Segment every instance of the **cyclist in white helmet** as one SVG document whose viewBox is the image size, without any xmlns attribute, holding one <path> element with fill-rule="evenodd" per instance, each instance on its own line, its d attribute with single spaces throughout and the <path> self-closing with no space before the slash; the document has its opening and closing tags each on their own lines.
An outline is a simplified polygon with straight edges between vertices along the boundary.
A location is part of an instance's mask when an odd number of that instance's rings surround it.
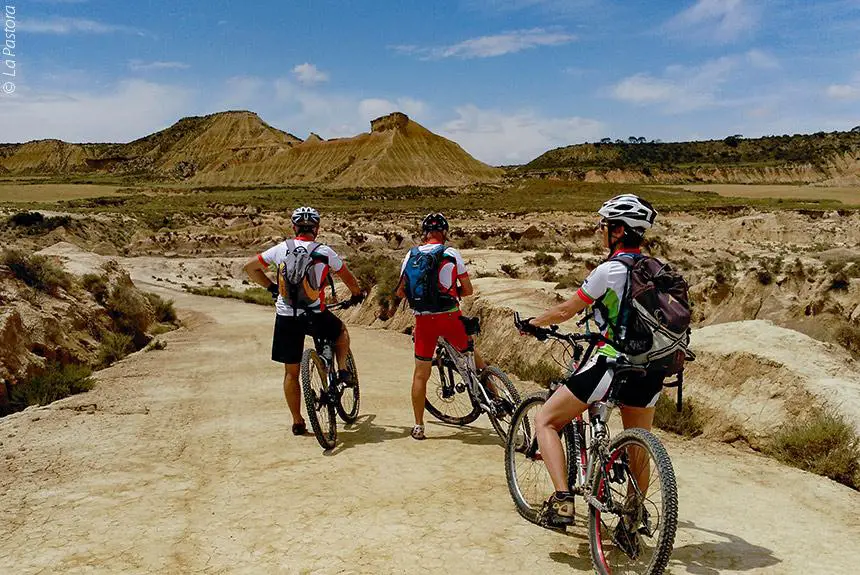
<svg viewBox="0 0 860 575">
<path fill-rule="evenodd" d="M 627 268 L 622 262 L 612 260 L 619 257 L 637 257 L 646 231 L 653 225 L 657 212 L 649 202 L 631 193 L 609 199 L 598 211 L 600 218 L 598 225 L 604 247 L 608 248 L 608 259 L 593 270 L 573 297 L 526 321 L 524 332 L 533 332 L 532 327 L 543 327 L 564 322 L 591 306 L 595 311 L 595 320 L 604 334 L 611 339 L 611 330 L 606 319 L 615 323 L 627 280 Z M 573 495 L 567 491 L 567 472 L 560 431 L 591 404 L 604 398 L 612 378 L 607 372 L 607 357 L 616 357 L 617 351 L 607 344 L 601 346 L 550 397 L 536 418 L 536 433 L 541 453 L 556 491 L 544 505 L 541 518 L 545 525 L 556 527 L 573 524 L 574 516 Z M 618 391 L 623 427 L 651 428 L 657 399 L 661 391 L 664 377 L 657 373 L 628 379 Z"/>
<path fill-rule="evenodd" d="M 351 303 L 359 303 L 365 298 L 355 278 L 339 255 L 329 246 L 316 242 L 320 223 L 320 214 L 313 207 L 299 207 L 291 215 L 295 237 L 280 243 L 253 257 L 246 263 L 244 270 L 253 281 L 269 290 L 276 301 L 276 313 L 271 360 L 285 364 L 284 392 L 293 420 L 292 431 L 293 435 L 303 435 L 307 430 L 301 411 L 301 396 L 298 379 L 305 335 L 315 335 L 336 341 L 335 350 L 341 380 L 349 384 L 350 373 L 346 368 L 346 360 L 349 350 L 349 334 L 341 320 L 330 311 L 325 309 L 324 288 L 330 271 L 334 272 L 349 288 L 352 294 Z M 307 270 L 308 277 L 301 292 L 288 290 L 280 273 L 277 281 L 272 281 L 266 273 L 270 264 L 276 264 L 280 270 L 290 260 L 289 256 L 296 253 L 310 254 L 310 264 Z"/>
</svg>

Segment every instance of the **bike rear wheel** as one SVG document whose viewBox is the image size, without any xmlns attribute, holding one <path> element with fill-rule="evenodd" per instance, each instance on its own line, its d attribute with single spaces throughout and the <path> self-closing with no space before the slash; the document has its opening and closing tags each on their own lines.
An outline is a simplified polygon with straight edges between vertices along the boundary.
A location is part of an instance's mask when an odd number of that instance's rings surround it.
<svg viewBox="0 0 860 575">
<path fill-rule="evenodd" d="M 481 381 L 490 397 L 495 399 L 496 415 L 487 413 L 494 428 L 504 442 L 507 438 L 513 415 L 520 402 L 520 397 L 517 389 L 502 370 L 494 366 L 487 366 L 481 374 Z"/>
<path fill-rule="evenodd" d="M 328 390 L 328 375 L 322 360 L 314 349 L 309 349 L 304 351 L 301 364 L 301 382 L 309 421 L 319 444 L 326 450 L 334 448 L 336 444 L 336 425 L 334 400 Z"/>
<path fill-rule="evenodd" d="M 672 551 L 677 525 L 678 502 L 675 476 L 668 454 L 656 436 L 644 429 L 633 428 L 626 430 L 613 439 L 609 448 L 610 462 L 596 473 L 592 495 L 606 508 L 603 512 L 591 506 L 589 522 L 589 540 L 593 564 L 596 572 L 602 575 L 613 573 L 635 573 L 645 575 L 658 575 L 663 573 Z M 631 469 L 644 468 L 648 480 L 637 481 Z"/>
<path fill-rule="evenodd" d="M 466 425 L 476 420 L 480 415 L 482 409 L 473 401 L 466 384 L 445 351 L 438 350 L 431 369 L 431 376 L 428 382 L 425 400 L 425 407 L 429 413 L 442 422 L 457 425 Z"/>
<path fill-rule="evenodd" d="M 548 398 L 548 392 L 543 391 L 531 394 L 522 400 L 513 415 L 505 446 L 505 471 L 509 492 L 520 515 L 529 521 L 537 524 L 543 503 L 555 490 L 537 444 L 535 419 Z M 571 426 L 566 426 L 561 434 L 565 456 L 570 460 L 570 450 L 573 444 L 570 438 Z"/>
<path fill-rule="evenodd" d="M 336 409 L 338 414 L 345 423 L 354 423 L 358 417 L 360 401 L 359 378 L 354 358 L 350 350 L 346 360 L 347 369 L 350 373 L 351 378 L 351 382 L 350 386 L 344 388 L 336 405 Z"/>
</svg>

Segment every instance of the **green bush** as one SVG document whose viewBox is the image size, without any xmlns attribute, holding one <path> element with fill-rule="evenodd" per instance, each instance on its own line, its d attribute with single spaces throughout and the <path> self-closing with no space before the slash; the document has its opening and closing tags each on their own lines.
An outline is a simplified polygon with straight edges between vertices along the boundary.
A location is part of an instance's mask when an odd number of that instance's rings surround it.
<svg viewBox="0 0 860 575">
<path fill-rule="evenodd" d="M 860 327 L 852 325 L 842 325 L 836 330 L 835 337 L 836 342 L 847 349 L 850 353 L 856 357 L 860 357 Z"/>
<path fill-rule="evenodd" d="M 736 269 L 734 262 L 727 260 L 720 260 L 716 262 L 714 269 L 714 278 L 717 284 L 726 284 L 732 280 Z"/>
<path fill-rule="evenodd" d="M 13 275 L 29 286 L 52 295 L 56 295 L 60 289 L 69 290 L 73 283 L 72 276 L 67 273 L 57 264 L 48 257 L 40 255 L 27 255 L 22 250 L 9 249 L 4 251 L 2 261 L 9 268 Z"/>
<path fill-rule="evenodd" d="M 654 424 L 658 428 L 687 437 L 695 437 L 703 433 L 703 426 L 700 414 L 701 408 L 694 402 L 688 399 L 683 402 L 681 412 L 677 412 L 677 404 L 665 394 L 661 393 L 656 404 Z"/>
<path fill-rule="evenodd" d="M 45 405 L 68 396 L 92 389 L 94 382 L 91 378 L 91 370 L 88 366 L 77 364 L 66 364 L 52 363 L 43 371 L 28 381 L 11 387 L 11 395 L 10 400 L 14 409 L 19 410 L 31 405 Z"/>
<path fill-rule="evenodd" d="M 106 367 L 128 355 L 133 349 L 133 338 L 129 335 L 120 333 L 108 332 L 103 336 L 99 350 L 98 362 L 101 367 Z"/>
<path fill-rule="evenodd" d="M 172 300 L 166 300 L 154 293 L 146 292 L 144 294 L 151 306 L 157 322 L 162 323 L 175 323 L 177 319 L 176 311 L 174 309 Z"/>
<path fill-rule="evenodd" d="M 852 425 L 833 409 L 816 410 L 805 420 L 786 426 L 777 433 L 765 450 L 769 454 L 786 464 L 824 476 L 856 489 L 860 489 L 860 441 Z"/>
<path fill-rule="evenodd" d="M 83 275 L 80 281 L 85 289 L 92 294 L 97 302 L 103 305 L 107 299 L 108 293 L 108 283 L 106 277 L 102 275 L 91 273 Z"/>
</svg>

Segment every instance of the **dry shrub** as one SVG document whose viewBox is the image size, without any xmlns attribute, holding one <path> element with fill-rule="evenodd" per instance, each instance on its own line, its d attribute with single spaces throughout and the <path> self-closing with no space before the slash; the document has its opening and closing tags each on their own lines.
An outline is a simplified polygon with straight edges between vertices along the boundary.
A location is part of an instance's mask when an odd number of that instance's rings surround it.
<svg viewBox="0 0 860 575">
<path fill-rule="evenodd" d="M 68 364 L 50 363 L 46 369 L 29 380 L 25 382 L 12 387 L 10 400 L 13 410 L 20 410 L 32 405 L 45 405 L 71 395 L 91 390 L 95 382 L 91 379 L 91 370 L 88 366 L 77 364 Z"/>
<path fill-rule="evenodd" d="M 369 293 L 372 287 L 377 286 L 376 301 L 381 305 L 387 307 L 393 302 L 394 294 L 400 280 L 400 266 L 395 260 L 383 255 L 369 255 L 357 254 L 349 258 L 348 263 L 349 268 L 355 276 L 362 290 Z"/>
<path fill-rule="evenodd" d="M 543 251 L 539 251 L 533 256 L 529 256 L 525 258 L 525 261 L 539 267 L 551 267 L 556 265 L 557 260 L 554 256 Z"/>
<path fill-rule="evenodd" d="M 73 283 L 72 277 L 57 264 L 48 257 L 40 255 L 27 255 L 22 250 L 11 249 L 4 251 L 2 261 L 16 277 L 29 286 L 52 295 L 57 295 L 60 289 L 69 290 Z"/>
<path fill-rule="evenodd" d="M 789 465 L 827 477 L 855 489 L 860 489 L 860 440 L 851 424 L 832 408 L 816 410 L 806 419 L 786 426 L 779 431 L 765 450 L 768 454 Z"/>
<path fill-rule="evenodd" d="M 134 346 L 132 336 L 120 333 L 106 332 L 102 338 L 99 350 L 98 362 L 101 367 L 106 367 L 123 358 L 132 351 Z"/>
<path fill-rule="evenodd" d="M 856 357 L 860 357 L 860 327 L 852 325 L 841 325 L 836 331 L 834 335 L 835 340 L 838 344 L 847 349 L 850 353 Z"/>
<path fill-rule="evenodd" d="M 687 399 L 682 404 L 682 409 L 679 413 L 675 402 L 662 392 L 656 404 L 654 424 L 658 428 L 687 437 L 695 437 L 703 433 L 703 424 L 701 420 L 701 407 L 696 403 Z"/>
<path fill-rule="evenodd" d="M 108 295 L 108 284 L 106 276 L 97 274 L 89 273 L 82 276 L 81 281 L 84 288 L 93 295 L 94 299 L 100 304 L 104 305 Z"/>
<path fill-rule="evenodd" d="M 173 306 L 173 300 L 166 300 L 154 293 L 146 292 L 144 295 L 151 305 L 156 321 L 160 323 L 175 323 L 177 319 L 176 311 Z"/>
<path fill-rule="evenodd" d="M 252 303 L 267 306 L 274 306 L 274 301 L 270 292 L 262 287 L 255 287 L 249 288 L 243 291 L 238 291 L 223 285 L 222 287 L 185 287 L 186 291 L 193 294 L 198 295 L 213 297 L 238 299 L 247 303 Z"/>
<path fill-rule="evenodd" d="M 128 284 L 117 284 L 111 291 L 106 304 L 109 313 L 120 332 L 130 336 L 138 348 L 146 344 L 148 340 L 146 334 L 155 319 L 147 298 L 138 290 Z"/>
<path fill-rule="evenodd" d="M 519 278 L 519 271 L 517 266 L 510 264 L 506 263 L 501 265 L 500 271 L 509 277 L 515 279 Z"/>
</svg>

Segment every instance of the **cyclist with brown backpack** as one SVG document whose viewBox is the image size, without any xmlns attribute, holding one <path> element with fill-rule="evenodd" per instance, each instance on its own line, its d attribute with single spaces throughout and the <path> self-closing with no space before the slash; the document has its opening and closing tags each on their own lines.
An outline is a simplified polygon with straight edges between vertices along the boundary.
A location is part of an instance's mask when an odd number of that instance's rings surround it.
<svg viewBox="0 0 860 575">
<path fill-rule="evenodd" d="M 536 434 L 541 454 L 556 490 L 545 503 L 541 515 L 541 523 L 549 527 L 563 527 L 574 522 L 573 496 L 568 490 L 567 469 L 560 431 L 593 403 L 603 400 L 623 362 L 637 369 L 619 382 L 617 393 L 624 428 L 651 429 L 656 405 L 665 378 L 682 370 L 689 338 L 690 311 L 686 282 L 668 266 L 640 252 L 645 232 L 652 227 L 657 213 L 648 201 L 631 194 L 625 194 L 606 201 L 598 212 L 601 217 L 598 225 L 604 247 L 608 248 L 608 258 L 590 273 L 574 297 L 518 325 L 521 331 L 543 339 L 547 337 L 546 327 L 566 321 L 588 308 L 592 309 L 592 317 L 600 329 L 600 342 L 587 353 L 575 370 L 549 398 L 535 420 Z M 640 485 L 648 486 L 648 465 L 631 460 L 631 467 Z"/>
<path fill-rule="evenodd" d="M 254 282 L 269 290 L 276 301 L 276 315 L 271 360 L 285 364 L 284 394 L 293 418 L 292 433 L 296 435 L 306 434 L 306 425 L 301 412 L 301 396 L 299 384 L 299 373 L 306 335 L 318 336 L 335 342 L 335 354 L 339 368 L 338 377 L 348 387 L 350 375 L 346 361 L 350 345 L 348 332 L 342 321 L 324 306 L 324 289 L 331 271 L 345 283 L 352 293 L 350 304 L 358 304 L 365 298 L 355 278 L 339 255 L 330 247 L 316 241 L 320 224 L 320 215 L 313 207 L 300 207 L 293 212 L 291 218 L 295 236 L 251 258 L 243 268 Z M 277 279 L 273 282 L 266 273 L 270 265 L 277 265 Z"/>
</svg>

